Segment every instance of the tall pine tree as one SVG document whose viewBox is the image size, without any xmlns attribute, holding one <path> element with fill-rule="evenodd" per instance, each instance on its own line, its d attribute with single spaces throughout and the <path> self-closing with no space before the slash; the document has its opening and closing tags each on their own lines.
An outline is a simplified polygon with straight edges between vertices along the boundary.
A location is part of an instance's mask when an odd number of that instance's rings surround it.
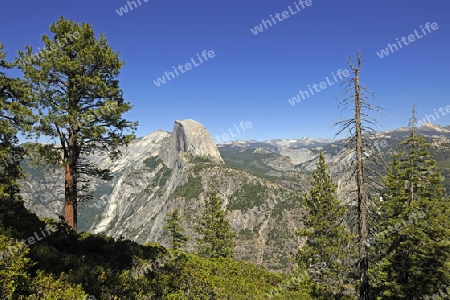
<svg viewBox="0 0 450 300">
<path fill-rule="evenodd" d="M 200 236 L 197 240 L 198 254 L 207 258 L 232 257 L 235 244 L 234 239 L 235 235 L 232 231 L 229 222 L 226 218 L 226 211 L 222 209 L 223 201 L 216 193 L 211 192 L 205 200 L 205 208 L 201 218 L 195 229 Z"/>
<path fill-rule="evenodd" d="M 89 155 L 95 153 L 106 153 L 113 159 L 120 155 L 119 147 L 128 144 L 134 137 L 132 132 L 136 127 L 136 123 L 128 121 L 121 116 L 132 108 L 131 104 L 125 101 L 118 80 L 119 71 L 124 64 L 108 44 L 105 35 L 100 35 L 97 39 L 91 26 L 84 23 L 80 24 L 61 18 L 49 27 L 54 37 L 42 36 L 45 48 L 34 54 L 32 48 L 27 46 L 25 52 L 19 52 L 20 57 L 18 63 L 31 87 L 31 96 L 40 106 L 40 120 L 35 129 L 37 136 L 45 136 L 51 139 L 50 144 L 37 144 L 37 152 L 42 155 L 42 160 L 47 163 L 59 166 L 64 169 L 65 193 L 65 219 L 75 231 L 77 227 L 77 201 L 82 200 L 90 200 L 91 194 L 83 194 L 85 188 L 80 185 L 92 176 L 110 179 L 108 170 L 98 168 L 86 159 Z M 131 134 L 124 134 L 124 131 L 131 131 Z"/>
<path fill-rule="evenodd" d="M 296 258 L 300 267 L 308 270 L 309 276 L 313 281 L 317 292 L 327 298 L 335 298 L 344 293 L 347 288 L 354 284 L 354 264 L 356 260 L 356 253 L 353 244 L 355 238 L 350 229 L 346 227 L 344 218 L 346 211 L 345 206 L 342 206 L 337 198 L 336 193 L 337 186 L 334 183 L 328 171 L 323 153 L 320 153 L 319 160 L 316 165 L 316 170 L 312 173 L 311 187 L 308 194 L 304 198 L 305 207 L 307 210 L 307 214 L 303 221 L 304 223 L 304 229 L 298 230 L 296 234 L 306 238 L 306 243 L 299 251 Z"/>
<path fill-rule="evenodd" d="M 414 110 L 411 125 L 410 135 L 405 141 L 401 142 L 402 151 L 394 156 L 388 173 L 385 179 L 385 191 L 380 206 L 381 219 L 378 225 L 378 230 L 372 250 L 378 261 L 371 266 L 371 271 L 375 293 L 380 299 L 421 299 L 425 296 L 432 296 L 450 285 L 450 201 L 444 194 L 443 178 L 438 170 L 437 163 L 429 152 L 430 144 L 421 136 L 417 135 L 415 127 L 415 112 Z"/>
</svg>

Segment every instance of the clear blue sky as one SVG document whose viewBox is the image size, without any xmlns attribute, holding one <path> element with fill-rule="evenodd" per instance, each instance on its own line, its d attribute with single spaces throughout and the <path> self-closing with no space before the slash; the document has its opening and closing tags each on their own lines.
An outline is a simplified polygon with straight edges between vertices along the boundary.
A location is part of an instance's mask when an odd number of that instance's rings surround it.
<svg viewBox="0 0 450 300">
<path fill-rule="evenodd" d="M 138 7 L 121 16 L 115 11 L 128 3 L 124 0 L 82 0 L 74 1 L 48 0 L 44 1 L 24 0 L 19 1 L 3 1 L 0 22 L 0 43 L 4 43 L 10 60 L 28 44 L 35 49 L 43 46 L 40 36 L 49 33 L 49 25 L 60 17 L 91 24 L 96 34 L 105 33 L 111 46 L 126 63 L 121 72 L 120 82 L 126 98 L 135 106 L 127 117 L 140 123 L 137 135 L 144 136 L 158 129 L 171 131 L 175 119 L 194 119 L 202 123 L 213 136 L 222 135 L 241 121 L 252 122 L 253 127 L 233 138 L 263 140 L 276 138 L 333 137 L 335 130 L 331 125 L 342 117 L 335 100 L 342 88 L 337 83 L 292 106 L 287 100 L 297 95 L 300 90 L 307 91 L 308 85 L 319 84 L 328 76 L 333 82 L 331 73 L 346 68 L 347 57 L 360 49 L 365 60 L 360 81 L 377 95 L 373 103 L 385 107 L 384 116 L 377 117 L 382 125 L 380 131 L 407 125 L 412 103 L 417 103 L 420 118 L 450 104 L 449 78 L 450 54 L 450 1 L 386 0 L 372 1 L 350 0 L 312 0 L 312 5 L 292 15 L 288 7 L 297 12 L 293 0 L 262 1 L 219 1 L 139 0 Z M 214 50 L 214 57 L 158 87 L 152 82 L 179 64 L 185 65 L 204 50 Z M 422 37 L 381 59 L 376 53 L 404 36 L 413 35 L 415 29 Z M 282 11 L 288 11 L 289 17 L 255 35 L 249 30 Z M 424 36 L 420 29 L 428 22 L 436 22 L 440 27 Z M 436 124 L 450 125 L 450 114 L 440 117 Z"/>
</svg>

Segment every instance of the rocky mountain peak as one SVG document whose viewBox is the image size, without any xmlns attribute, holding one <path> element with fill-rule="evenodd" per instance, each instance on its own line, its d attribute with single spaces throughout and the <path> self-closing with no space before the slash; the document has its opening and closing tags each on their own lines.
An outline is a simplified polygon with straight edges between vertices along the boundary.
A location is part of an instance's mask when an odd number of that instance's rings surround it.
<svg viewBox="0 0 450 300">
<path fill-rule="evenodd" d="M 423 130 L 429 129 L 427 130 L 432 130 L 440 132 L 449 132 L 449 130 L 439 125 L 430 123 L 431 122 L 424 122 L 420 127 L 420 129 L 425 129 Z"/>
<path fill-rule="evenodd" d="M 185 120 L 179 120 L 175 121 L 172 133 L 165 140 L 160 150 L 160 156 L 166 165 L 172 168 L 180 158 L 180 153 L 184 152 L 193 156 L 200 156 L 209 158 L 213 161 L 223 163 L 223 161 L 217 148 L 215 141 L 202 124 L 192 119 Z"/>
</svg>

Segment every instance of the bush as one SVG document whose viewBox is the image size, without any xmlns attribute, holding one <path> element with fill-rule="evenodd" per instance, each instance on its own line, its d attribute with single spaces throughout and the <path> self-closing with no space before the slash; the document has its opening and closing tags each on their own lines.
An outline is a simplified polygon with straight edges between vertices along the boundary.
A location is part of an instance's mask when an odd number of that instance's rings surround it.
<svg viewBox="0 0 450 300">
<path fill-rule="evenodd" d="M 29 253 L 29 249 L 21 242 L 19 242 L 4 235 L 0 235 L 0 299 L 15 299 L 20 295 L 26 294 L 30 277 L 27 271 L 31 264 L 31 260 L 25 256 Z"/>
</svg>

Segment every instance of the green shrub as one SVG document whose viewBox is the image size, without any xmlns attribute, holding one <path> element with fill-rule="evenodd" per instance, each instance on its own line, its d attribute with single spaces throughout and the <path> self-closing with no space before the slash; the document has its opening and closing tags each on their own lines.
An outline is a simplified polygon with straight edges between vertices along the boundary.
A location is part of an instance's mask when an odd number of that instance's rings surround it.
<svg viewBox="0 0 450 300">
<path fill-rule="evenodd" d="M 70 282 L 68 275 L 63 273 L 59 276 L 44 273 L 43 271 L 39 270 L 36 275 L 36 276 L 32 281 L 30 295 L 26 299 L 30 300 L 47 299 L 88 299 L 89 295 L 85 293 L 85 292 L 80 284 L 74 284 Z"/>
<path fill-rule="evenodd" d="M 0 299 L 15 299 L 20 295 L 25 294 L 28 288 L 28 282 L 30 281 L 30 277 L 27 271 L 31 265 L 31 261 L 27 256 L 29 250 L 23 243 L 0 234 Z"/>
</svg>

